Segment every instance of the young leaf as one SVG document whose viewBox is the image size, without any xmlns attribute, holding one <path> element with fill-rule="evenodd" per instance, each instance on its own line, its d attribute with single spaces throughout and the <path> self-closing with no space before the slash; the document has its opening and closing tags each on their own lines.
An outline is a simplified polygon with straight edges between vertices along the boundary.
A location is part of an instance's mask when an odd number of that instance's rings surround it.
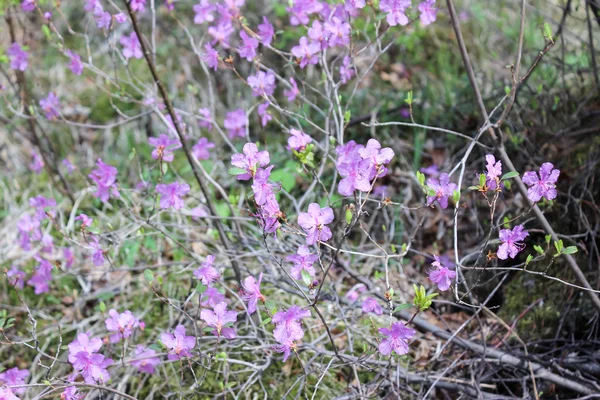
<svg viewBox="0 0 600 400">
<path fill-rule="evenodd" d="M 346 208 L 345 217 L 346 223 L 349 225 L 351 223 L 353 215 L 351 210 L 348 208 L 347 210 Z"/>
<path fill-rule="evenodd" d="M 487 178 L 485 174 L 480 174 L 479 179 L 479 186 L 482 187 L 485 185 Z"/>
<path fill-rule="evenodd" d="M 240 168 L 234 167 L 230 168 L 229 167 L 228 174 L 231 175 L 238 175 L 246 173 L 246 170 Z"/>
<path fill-rule="evenodd" d="M 460 199 L 460 192 L 459 190 L 455 190 L 453 193 L 453 198 L 452 196 L 454 203 L 458 203 Z"/>
<path fill-rule="evenodd" d="M 529 264 L 533 259 L 533 255 L 529 254 L 527 257 L 525 264 L 525 265 L 529 265 Z"/>
<path fill-rule="evenodd" d="M 312 281 L 312 279 L 311 275 L 307 271 L 303 269 L 301 272 L 302 279 L 306 286 L 310 285 Z"/>
<path fill-rule="evenodd" d="M 538 245 L 534 245 L 534 250 L 538 253 L 540 254 L 544 254 L 544 251 L 542 247 Z"/>
<path fill-rule="evenodd" d="M 395 313 L 396 312 L 403 311 L 401 310 L 407 309 L 413 306 L 413 305 L 409 303 L 405 303 L 405 304 L 400 305 L 395 308 L 393 312 Z"/>
<path fill-rule="evenodd" d="M 424 186 L 425 184 L 425 176 L 422 172 L 418 171 L 417 170 L 416 174 L 418 181 L 421 186 Z"/>
<path fill-rule="evenodd" d="M 569 246 L 563 250 L 562 253 L 565 254 L 572 254 L 577 253 L 578 249 L 576 246 Z"/>
<path fill-rule="evenodd" d="M 502 174 L 501 180 L 510 179 L 519 176 L 519 173 L 515 171 L 511 172 L 509 172 L 503 175 Z"/>
<path fill-rule="evenodd" d="M 152 283 L 154 279 L 154 277 L 153 272 L 149 269 L 145 269 L 144 272 L 144 276 L 146 280 L 148 283 Z"/>
<path fill-rule="evenodd" d="M 260 325 L 261 327 L 271 322 L 272 319 L 269 317 L 262 321 Z"/>
</svg>

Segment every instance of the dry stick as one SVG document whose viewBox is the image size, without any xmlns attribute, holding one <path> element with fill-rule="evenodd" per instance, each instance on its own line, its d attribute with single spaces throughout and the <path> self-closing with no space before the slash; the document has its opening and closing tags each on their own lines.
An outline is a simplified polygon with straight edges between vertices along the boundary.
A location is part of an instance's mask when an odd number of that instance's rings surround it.
<svg viewBox="0 0 600 400">
<path fill-rule="evenodd" d="M 206 200 L 211 216 L 217 216 L 216 212 L 209 197 L 209 191 L 206 184 L 199 173 L 195 164 L 177 120 L 174 110 L 163 85 L 159 78 L 154 64 L 152 60 L 151 55 L 144 41 L 134 12 L 133 12 L 129 1 L 124 0 L 133 25 L 134 30 L 137 36 L 145 58 L 149 68 L 170 116 L 181 143 L 184 152 L 195 177 Z M 221 242 L 228 252 L 231 251 L 231 246 L 221 224 L 221 221 L 217 218 L 212 220 L 218 232 Z M 231 264 L 234 270 L 237 282 L 241 286 L 241 274 L 239 265 L 235 259 L 229 255 Z"/>
<path fill-rule="evenodd" d="M 464 65 L 467 71 L 475 96 L 477 100 L 477 104 L 484 120 L 488 120 L 488 116 L 473 70 L 460 29 L 454 5 L 453 0 L 446 0 L 448 7 L 452 25 L 456 35 Z M 564 255 L 568 263 L 580 284 L 589 289 L 593 290 L 587 279 L 571 255 Z M 533 204 L 533 212 L 547 234 L 551 235 L 553 241 L 558 241 L 559 239 L 546 218 L 537 205 Z M 502 143 L 500 143 L 499 150 L 501 158 L 505 166 L 512 172 L 517 172 Z M 527 195 L 527 189 L 519 176 L 515 180 L 519 191 L 525 199 L 529 202 Z M 592 290 L 587 292 L 597 310 L 600 311 L 600 298 Z M 488 131 L 496 142 L 498 138 L 492 128 Z M 519 81 L 518 76 L 515 80 Z"/>
</svg>

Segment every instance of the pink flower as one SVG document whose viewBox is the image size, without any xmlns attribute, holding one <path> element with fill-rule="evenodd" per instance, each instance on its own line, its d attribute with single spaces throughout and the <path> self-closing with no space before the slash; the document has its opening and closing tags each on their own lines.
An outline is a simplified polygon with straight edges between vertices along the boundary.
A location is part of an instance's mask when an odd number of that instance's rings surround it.
<svg viewBox="0 0 600 400">
<path fill-rule="evenodd" d="M 202 127 L 206 128 L 210 131 L 211 130 L 213 125 L 213 121 L 211 117 L 211 113 L 209 109 L 207 108 L 201 108 L 197 110 L 201 117 L 198 123 L 199 126 Z"/>
<path fill-rule="evenodd" d="M 216 257 L 212 255 L 208 255 L 204 263 L 202 263 L 201 267 L 194 271 L 194 276 L 202 282 L 205 286 L 209 286 L 211 283 L 215 282 L 220 278 L 220 274 L 213 265 L 215 258 Z"/>
<path fill-rule="evenodd" d="M 83 64 L 79 55 L 70 50 L 67 50 L 66 53 L 70 60 L 69 67 L 73 74 L 80 76 L 82 73 L 84 68 Z"/>
<path fill-rule="evenodd" d="M 100 29 L 108 29 L 110 28 L 111 20 L 111 16 L 109 12 L 104 11 L 101 5 L 97 4 L 93 12 L 94 17 L 96 21 L 97 27 Z"/>
<path fill-rule="evenodd" d="M 365 0 L 346 0 L 344 4 L 345 10 L 349 12 L 351 12 L 364 8 L 366 4 Z"/>
<path fill-rule="evenodd" d="M 133 333 L 133 329 L 140 327 L 140 321 L 128 310 L 127 310 L 120 314 L 116 310 L 112 309 L 109 312 L 109 318 L 105 320 L 106 329 L 110 332 L 116 332 L 110 336 L 110 343 L 118 343 L 121 339 L 130 337 Z"/>
<path fill-rule="evenodd" d="M 25 71 L 28 66 L 28 59 L 29 55 L 19 44 L 15 42 L 11 46 L 7 51 L 7 54 L 10 60 L 10 68 L 21 71 Z"/>
<path fill-rule="evenodd" d="M 102 266 L 105 261 L 104 252 L 101 247 L 99 242 L 100 240 L 98 236 L 89 233 L 88 238 L 88 243 L 94 251 L 92 255 L 92 261 L 95 266 Z"/>
<path fill-rule="evenodd" d="M 41 173 L 41 172 L 45 165 L 43 159 L 37 152 L 33 151 L 32 152 L 32 161 L 29 165 L 30 170 L 31 170 L 37 174 Z"/>
<path fill-rule="evenodd" d="M 249 61 L 252 61 L 256 55 L 256 51 L 258 48 L 259 44 L 258 40 L 254 38 L 249 36 L 243 29 L 240 33 L 240 38 L 242 39 L 242 43 L 238 49 L 240 57 L 245 58 Z"/>
<path fill-rule="evenodd" d="M 260 71 L 255 75 L 248 77 L 248 83 L 253 91 L 253 95 L 257 97 L 266 96 L 272 95 L 276 86 L 275 81 L 275 76 L 271 70 L 266 72 Z"/>
<path fill-rule="evenodd" d="M 264 46 L 268 46 L 270 45 L 275 34 L 273 27 L 265 16 L 263 16 L 263 23 L 258 25 L 258 35 L 261 41 Z"/>
<path fill-rule="evenodd" d="M 11 386 L 24 385 L 27 378 L 30 374 L 30 372 L 24 369 L 22 370 L 16 367 L 15 367 L 0 373 L 0 382 L 7 386 Z M 13 388 L 15 394 L 20 395 L 25 394 L 26 388 L 23 387 L 19 388 Z"/>
<path fill-rule="evenodd" d="M 173 151 L 182 147 L 181 142 L 177 139 L 171 139 L 167 134 L 161 134 L 158 138 L 152 137 L 148 138 L 149 145 L 156 147 L 152 152 L 152 158 L 156 160 L 160 159 L 165 162 L 172 162 L 174 158 Z"/>
<path fill-rule="evenodd" d="M 390 148 L 381 148 L 381 144 L 375 139 L 370 139 L 367 143 L 366 147 L 359 149 L 358 153 L 365 162 L 361 166 L 369 171 L 368 176 L 370 181 L 376 177 L 384 177 L 387 173 L 387 169 L 383 165 L 389 164 L 389 163 L 394 156 L 394 151 Z"/>
<path fill-rule="evenodd" d="M 293 2 L 293 6 L 285 8 L 290 14 L 290 21 L 291 25 L 295 26 L 300 24 L 304 25 L 308 24 L 309 20 L 309 16 L 312 14 L 318 13 L 323 10 L 324 6 L 321 1 L 315 0 L 296 0 Z"/>
<path fill-rule="evenodd" d="M 226 301 L 226 297 L 217 289 L 213 287 L 207 287 L 203 294 L 202 292 L 200 305 L 204 307 L 209 307 L 214 308 L 218 304 Z"/>
<path fill-rule="evenodd" d="M 75 219 L 75 220 L 79 220 L 82 222 L 81 225 L 82 228 L 91 226 L 93 222 L 93 219 L 87 216 L 86 214 L 82 213 L 80 214 Z"/>
<path fill-rule="evenodd" d="M 46 98 L 39 101 L 40 106 L 45 111 L 45 116 L 48 120 L 52 120 L 59 117 L 59 113 L 58 108 L 60 107 L 60 103 L 58 98 L 53 92 L 49 92 Z"/>
<path fill-rule="evenodd" d="M 290 131 L 290 136 L 287 141 L 289 149 L 292 149 L 299 152 L 304 150 L 308 144 L 312 142 L 312 138 L 304 132 L 291 128 Z"/>
<path fill-rule="evenodd" d="M 23 0 L 21 3 L 21 9 L 25 12 L 30 12 L 35 10 L 35 0 Z"/>
<path fill-rule="evenodd" d="M 213 46 L 217 44 L 221 45 L 225 49 L 229 48 L 229 38 L 234 31 L 230 21 L 225 22 L 220 22 L 218 25 L 209 27 L 208 30 L 209 35 L 213 37 L 213 41 L 211 43 Z"/>
<path fill-rule="evenodd" d="M 245 130 L 248 122 L 246 114 L 243 109 L 237 109 L 227 113 L 224 123 L 225 128 L 228 130 L 228 136 L 232 139 L 236 137 L 245 138 L 246 134 Z"/>
<path fill-rule="evenodd" d="M 332 231 L 325 225 L 332 222 L 334 218 L 333 210 L 329 207 L 322 208 L 316 203 L 311 203 L 308 207 L 308 212 L 299 214 L 298 219 L 298 223 L 307 234 L 306 244 L 312 245 L 320 241 L 324 242 L 328 240 L 332 237 Z"/>
<path fill-rule="evenodd" d="M 63 255 L 65 262 L 65 268 L 70 269 L 73 265 L 75 261 L 75 258 L 73 253 L 68 247 L 64 247 L 63 250 Z"/>
<path fill-rule="evenodd" d="M 53 266 L 49 261 L 41 259 L 37 255 L 36 258 L 39 263 L 31 278 L 27 282 L 27 284 L 34 287 L 34 293 L 38 294 L 46 293 L 50 291 L 49 284 L 52 279 L 52 275 L 51 273 Z"/>
<path fill-rule="evenodd" d="M 137 11 L 144 12 L 145 10 L 145 8 L 146 0 L 130 0 L 130 4 L 132 11 L 137 12 Z"/>
<path fill-rule="evenodd" d="M 202 56 L 202 60 L 207 63 L 208 67 L 213 69 L 215 72 L 218 68 L 219 60 L 219 55 L 217 51 L 212 47 L 210 43 L 207 43 L 204 45 L 205 51 Z"/>
<path fill-rule="evenodd" d="M 546 162 L 540 167 L 539 178 L 537 172 L 531 171 L 525 172 L 522 179 L 525 184 L 529 186 L 528 193 L 528 197 L 530 201 L 535 203 L 543 197 L 548 200 L 551 200 L 557 197 L 556 182 L 560 174 L 560 170 L 554 168 L 553 164 Z"/>
<path fill-rule="evenodd" d="M 122 13 L 119 13 L 114 16 L 116 21 L 121 24 L 126 22 L 127 21 L 127 17 L 126 14 Z"/>
<path fill-rule="evenodd" d="M 435 196 L 428 196 L 428 205 L 431 205 L 436 199 L 443 210 L 448 207 L 448 197 L 453 195 L 453 193 L 457 188 L 457 184 L 449 182 L 449 175 L 446 173 L 442 173 L 439 178 L 439 180 L 435 178 L 429 178 L 427 181 L 427 186 L 435 191 Z"/>
<path fill-rule="evenodd" d="M 390 26 L 403 25 L 407 25 L 409 21 L 407 15 L 406 17 L 405 12 L 411 5 L 411 0 L 381 0 L 379 6 L 382 12 L 387 13 L 386 20 Z"/>
<path fill-rule="evenodd" d="M 337 169 L 343 179 L 341 179 L 338 185 L 338 192 L 344 196 L 352 196 L 355 190 L 359 190 L 363 192 L 367 192 L 371 190 L 371 186 L 368 173 L 369 169 L 364 169 L 359 161 L 356 160 L 352 162 L 345 162 L 337 166 Z"/>
<path fill-rule="evenodd" d="M 371 297 L 368 297 L 363 301 L 362 308 L 363 313 L 373 313 L 377 315 L 382 315 L 383 312 L 381 307 L 377 300 Z"/>
<path fill-rule="evenodd" d="M 215 144 L 204 137 L 201 137 L 195 146 L 192 147 L 192 152 L 195 157 L 200 160 L 205 160 L 209 158 L 210 154 L 209 149 L 214 148 Z"/>
<path fill-rule="evenodd" d="M 37 210 L 36 211 L 35 218 L 40 221 L 41 221 L 47 218 L 46 212 L 47 212 L 53 217 L 55 214 L 54 210 L 52 210 L 57 204 L 55 198 L 47 198 L 43 196 L 37 196 L 35 197 L 29 198 L 29 205 Z M 45 210 L 50 207 L 50 212 Z"/>
<path fill-rule="evenodd" d="M 265 302 L 265 297 L 260 291 L 260 287 L 263 274 L 259 273 L 258 281 L 252 276 L 248 276 L 242 284 L 243 289 L 242 298 L 248 302 L 248 313 L 249 315 L 253 314 L 256 310 L 258 301 Z"/>
<path fill-rule="evenodd" d="M 0 387 L 0 399 L 3 400 L 20 400 L 20 398 L 15 395 L 10 388 L 6 387 Z"/>
<path fill-rule="evenodd" d="M 420 13 L 420 18 L 422 25 L 426 26 L 432 23 L 436 20 L 437 9 L 435 6 L 435 0 L 425 0 L 418 5 L 418 9 Z"/>
<path fill-rule="evenodd" d="M 137 345 L 134 354 L 134 360 L 130 361 L 130 364 L 134 366 L 141 372 L 150 374 L 154 374 L 156 365 L 157 367 L 161 362 L 160 358 L 155 356 L 156 355 L 156 351 L 148 347 L 141 345 Z"/>
<path fill-rule="evenodd" d="M 510 256 L 513 260 L 519 252 L 523 250 L 525 246 L 522 241 L 530 234 L 526 231 L 525 232 L 523 225 L 516 225 L 512 231 L 509 229 L 504 229 L 500 230 L 499 236 L 502 243 L 498 249 L 497 253 L 497 257 L 502 260 L 506 259 Z"/>
<path fill-rule="evenodd" d="M 200 206 L 194 208 L 190 210 L 190 214 L 194 220 L 196 220 L 200 218 L 204 218 L 209 216 L 210 215 L 206 207 L 204 206 Z"/>
<path fill-rule="evenodd" d="M 215 328 L 214 334 L 218 336 L 223 336 L 228 339 L 234 339 L 237 335 L 234 329 L 226 326 L 227 324 L 231 324 L 237 321 L 237 317 L 238 313 L 234 311 L 228 311 L 226 302 L 221 302 L 214 307 L 214 311 L 203 309 L 200 314 L 200 318 L 206 322 L 210 326 Z"/>
<path fill-rule="evenodd" d="M 173 334 L 165 332 L 161 333 L 160 339 L 164 346 L 166 347 L 169 354 L 168 356 L 169 360 L 176 360 L 185 357 L 192 357 L 190 350 L 194 348 L 196 344 L 196 339 L 192 336 L 186 336 L 186 328 L 182 325 L 178 325 L 175 329 Z"/>
<path fill-rule="evenodd" d="M 309 42 L 307 37 L 304 36 L 299 39 L 299 45 L 295 46 L 291 49 L 292 54 L 297 58 L 300 59 L 300 68 L 306 67 L 306 65 L 310 64 L 314 65 L 318 63 L 318 58 L 317 54 L 320 52 L 321 48 L 320 44 L 316 42 Z"/>
<path fill-rule="evenodd" d="M 316 42 L 320 45 L 320 49 L 323 50 L 328 48 L 328 40 L 329 32 L 325 31 L 322 23 L 318 20 L 313 20 L 312 24 L 307 33 L 312 42 Z"/>
<path fill-rule="evenodd" d="M 272 318 L 272 322 L 277 325 L 274 330 L 274 336 L 277 342 L 281 344 L 280 350 L 284 352 L 284 362 L 289 355 L 294 342 L 301 339 L 304 335 L 304 332 L 300 320 L 307 317 L 310 317 L 310 310 L 303 310 L 299 307 L 294 305 L 290 307 L 287 311 L 278 311 Z"/>
<path fill-rule="evenodd" d="M 342 64 L 340 67 L 340 81 L 342 84 L 346 84 L 355 74 L 355 69 L 350 66 L 351 60 L 349 56 L 345 56 L 343 60 Z"/>
<path fill-rule="evenodd" d="M 102 344 L 102 340 L 99 338 L 94 338 L 90 339 L 89 334 L 83 333 L 79 333 L 74 341 L 68 345 L 69 354 L 68 358 L 70 362 L 74 362 L 75 358 L 74 359 L 75 355 L 81 352 L 85 352 L 89 354 L 95 353 L 101 348 Z"/>
<path fill-rule="evenodd" d="M 272 170 L 274 166 L 270 166 L 265 169 L 259 169 L 256 173 L 254 177 L 254 181 L 252 185 L 252 189 L 254 193 L 254 198 L 257 204 L 261 206 L 270 201 L 274 201 L 274 184 L 268 182 L 268 179 Z"/>
<path fill-rule="evenodd" d="M 258 167 L 263 167 L 269 164 L 270 160 L 268 151 L 259 151 L 255 143 L 246 143 L 243 147 L 243 154 L 236 153 L 231 156 L 231 162 L 233 166 L 245 170 L 246 173 L 237 175 L 237 180 L 248 180 L 256 175 Z"/>
<path fill-rule="evenodd" d="M 439 177 L 440 173 L 439 170 L 439 166 L 435 164 L 433 164 L 428 167 L 424 168 L 420 168 L 420 170 L 419 171 L 428 176 L 436 178 Z"/>
<path fill-rule="evenodd" d="M 311 254 L 309 248 L 303 245 L 298 248 L 297 253 L 286 257 L 286 260 L 290 261 L 294 264 L 290 272 L 290 274 L 293 278 L 298 280 L 302 279 L 302 271 L 306 271 L 311 277 L 314 277 L 316 273 L 313 264 L 320 258 L 315 254 Z"/>
<path fill-rule="evenodd" d="M 141 45 L 137 36 L 135 32 L 132 32 L 128 35 L 123 35 L 120 39 L 120 43 L 123 47 L 123 56 L 127 59 L 132 58 L 141 59 L 143 56 Z"/>
<path fill-rule="evenodd" d="M 77 387 L 73 386 L 67 386 L 61 395 L 60 400 L 82 400 L 85 396 L 85 394 L 83 394 L 79 393 Z"/>
<path fill-rule="evenodd" d="M 170 184 L 160 184 L 156 185 L 156 192 L 161 194 L 160 205 L 161 209 L 174 208 L 176 211 L 184 207 L 184 202 L 181 197 L 187 194 L 190 190 L 190 186 L 186 183 L 175 182 Z"/>
<path fill-rule="evenodd" d="M 97 190 L 94 196 L 100 199 L 104 203 L 108 201 L 110 195 L 116 197 L 120 197 L 120 195 L 116 185 L 116 177 L 118 172 L 116 168 L 106 164 L 99 158 L 97 162 L 97 168 L 87 176 L 95 182 L 97 186 Z"/>
<path fill-rule="evenodd" d="M 494 156 L 489 153 L 486 157 L 487 164 L 486 167 L 487 171 L 486 176 L 487 177 L 486 184 L 490 190 L 495 190 L 497 187 L 497 185 L 502 174 L 502 165 L 501 161 L 496 161 Z"/>
<path fill-rule="evenodd" d="M 289 102 L 293 102 L 296 98 L 299 93 L 300 93 L 298 87 L 294 78 L 290 78 L 290 82 L 291 88 L 289 89 L 284 90 L 284 94 Z"/>
<path fill-rule="evenodd" d="M 258 111 L 257 109 L 258 114 L 261 118 L 261 124 L 264 128 L 268 122 L 272 120 L 272 116 L 267 110 L 270 104 L 269 102 L 264 102 L 258 106 Z"/>
<path fill-rule="evenodd" d="M 168 11 L 173 11 L 174 9 L 174 3 L 179 0 L 164 0 L 165 7 L 166 7 Z"/>
<path fill-rule="evenodd" d="M 13 286 L 17 289 L 23 289 L 26 277 L 27 276 L 25 272 L 21 271 L 17 266 L 13 265 L 12 265 L 10 270 L 7 273 L 8 280 L 9 284 Z"/>
<path fill-rule="evenodd" d="M 216 8 L 213 4 L 210 3 L 210 0 L 201 0 L 199 4 L 194 5 L 193 10 L 195 12 L 194 23 L 197 24 L 201 24 L 205 22 L 214 22 L 214 15 L 212 14 Z"/>
<path fill-rule="evenodd" d="M 73 365 L 73 368 L 80 372 L 84 378 L 85 382 L 89 384 L 104 383 L 110 379 L 110 375 L 105 368 L 113 364 L 113 360 L 105 358 L 103 355 L 96 353 L 102 345 L 102 341 L 98 338 L 90 339 L 88 334 L 82 333 L 77 335 L 77 339 L 68 345 L 69 352 L 68 357 L 69 362 Z"/>
<path fill-rule="evenodd" d="M 416 332 L 414 329 L 406 327 L 403 322 L 396 322 L 391 325 L 391 328 L 380 328 L 378 332 L 386 337 L 381 342 L 378 347 L 380 352 L 384 355 L 389 355 L 394 351 L 399 355 L 403 355 L 408 353 L 409 349 L 407 341 L 413 337 Z"/>
<path fill-rule="evenodd" d="M 456 277 L 456 272 L 451 270 L 445 266 L 442 265 L 440 257 L 434 256 L 435 261 L 431 264 L 437 269 L 429 271 L 429 280 L 437 284 L 440 291 L 444 291 L 448 290 L 451 284 L 451 280 Z"/>
<path fill-rule="evenodd" d="M 324 26 L 325 30 L 329 33 L 328 43 L 330 47 L 341 46 L 346 46 L 350 44 L 350 25 L 348 22 L 340 20 L 341 19 L 337 17 L 333 17 L 330 22 L 325 22 Z"/>
<path fill-rule="evenodd" d="M 359 298 L 360 294 L 365 292 L 367 290 L 364 284 L 358 284 L 348 291 L 345 296 L 350 302 L 354 302 L 355 301 Z"/>
</svg>

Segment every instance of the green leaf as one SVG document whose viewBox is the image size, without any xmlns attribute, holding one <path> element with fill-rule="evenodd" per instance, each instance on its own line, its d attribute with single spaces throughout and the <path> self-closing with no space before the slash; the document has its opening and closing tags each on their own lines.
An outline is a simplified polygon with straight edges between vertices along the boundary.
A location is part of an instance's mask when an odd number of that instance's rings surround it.
<svg viewBox="0 0 600 400">
<path fill-rule="evenodd" d="M 196 286 L 195 291 L 200 294 L 203 294 L 205 291 L 207 287 L 201 282 L 199 282 Z"/>
<path fill-rule="evenodd" d="M 45 36 L 49 39 L 51 35 L 51 32 L 48 26 L 46 25 L 42 25 L 42 30 Z"/>
<path fill-rule="evenodd" d="M 242 174 L 247 173 L 247 171 L 243 169 L 235 167 L 231 167 L 233 168 L 229 168 L 228 173 L 230 175 L 238 175 Z"/>
<path fill-rule="evenodd" d="M 412 105 L 413 101 L 413 92 L 411 91 L 409 91 L 405 100 L 404 100 L 408 105 Z"/>
<path fill-rule="evenodd" d="M 544 254 L 544 251 L 542 247 L 538 245 L 534 245 L 534 250 L 538 253 L 540 254 Z"/>
<path fill-rule="evenodd" d="M 546 243 L 550 243 L 552 237 L 550 236 L 552 235 L 545 235 L 545 239 Z"/>
<path fill-rule="evenodd" d="M 261 322 L 260 327 L 261 327 L 271 322 L 272 318 L 268 317 L 270 318 L 267 318 Z"/>
<path fill-rule="evenodd" d="M 559 240 L 554 242 L 554 245 L 556 249 L 557 253 L 561 253 L 564 248 L 563 241 L 561 240 Z"/>
<path fill-rule="evenodd" d="M 270 178 L 273 182 L 281 182 L 282 187 L 285 191 L 290 192 L 294 187 L 296 183 L 295 175 L 286 169 L 280 169 L 272 171 Z"/>
<path fill-rule="evenodd" d="M 519 176 L 519 173 L 515 171 L 511 172 L 509 172 L 503 175 L 502 174 L 501 180 L 510 179 Z"/>
<path fill-rule="evenodd" d="M 569 246 L 563 250 L 562 253 L 565 254 L 573 254 L 578 252 L 578 248 L 575 246 Z"/>
<path fill-rule="evenodd" d="M 432 197 L 436 197 L 437 194 L 435 190 L 431 188 L 427 188 L 427 196 Z"/>
<path fill-rule="evenodd" d="M 454 202 L 454 203 L 458 203 L 460 199 L 460 192 L 459 190 L 455 190 L 453 193 L 453 197 L 452 198 Z"/>
<path fill-rule="evenodd" d="M 422 172 L 418 171 L 417 170 L 416 174 L 418 181 L 421 186 L 425 186 L 425 176 Z"/>
<path fill-rule="evenodd" d="M 480 187 L 478 186 L 469 186 L 468 189 L 471 190 L 479 190 Z"/>
<path fill-rule="evenodd" d="M 413 306 L 413 305 L 409 303 L 405 303 L 405 304 L 400 305 L 395 308 L 393 312 L 398 312 L 409 308 Z"/>
<path fill-rule="evenodd" d="M 554 40 L 552 34 L 552 29 L 551 29 L 549 24 L 548 23 L 544 23 L 543 28 L 543 33 L 545 38 L 549 41 L 553 43 L 554 43 Z"/>
<path fill-rule="evenodd" d="M 352 221 L 353 215 L 352 210 L 348 208 L 347 208 L 345 212 L 345 219 L 347 224 L 350 225 Z"/>
<path fill-rule="evenodd" d="M 154 279 L 154 275 L 152 271 L 149 269 L 145 269 L 144 272 L 144 276 L 146 280 L 148 283 L 152 283 Z"/>
<path fill-rule="evenodd" d="M 102 313 L 104 313 L 106 310 L 106 305 L 102 300 L 99 305 L 99 308 Z"/>
<path fill-rule="evenodd" d="M 344 114 L 344 120 L 345 124 L 348 124 L 351 118 L 351 112 L 350 110 L 346 110 Z"/>
<path fill-rule="evenodd" d="M 482 187 L 485 185 L 487 178 L 485 174 L 480 174 L 479 179 L 479 186 Z"/>
<path fill-rule="evenodd" d="M 310 285 L 312 282 L 312 278 L 310 274 L 304 268 L 301 272 L 302 279 L 306 286 Z"/>
<path fill-rule="evenodd" d="M 527 257 L 525 264 L 525 265 L 529 265 L 529 264 L 533 259 L 533 255 L 529 254 Z"/>
</svg>

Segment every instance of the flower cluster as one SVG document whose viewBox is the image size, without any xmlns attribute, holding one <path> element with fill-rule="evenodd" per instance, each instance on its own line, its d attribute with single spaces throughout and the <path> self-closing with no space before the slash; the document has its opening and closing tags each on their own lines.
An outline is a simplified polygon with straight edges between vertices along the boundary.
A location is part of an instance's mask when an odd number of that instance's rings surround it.
<svg viewBox="0 0 600 400">
<path fill-rule="evenodd" d="M 104 384 L 110 379 L 110 375 L 107 369 L 107 367 L 113 364 L 113 360 L 101 354 L 97 353 L 103 344 L 100 338 L 90 338 L 88 333 L 79 333 L 75 341 L 71 342 L 68 346 L 68 361 L 72 364 L 73 368 L 83 376 L 85 382 L 89 384 Z"/>
<path fill-rule="evenodd" d="M 110 165 L 106 164 L 99 158 L 96 164 L 98 167 L 87 176 L 96 183 L 97 189 L 94 196 L 98 198 L 104 203 L 106 203 L 111 195 L 114 197 L 120 198 L 120 194 L 117 187 L 117 168 Z"/>
<path fill-rule="evenodd" d="M 144 323 L 139 321 L 128 309 L 122 313 L 118 313 L 114 308 L 109 311 L 109 318 L 106 319 L 105 323 L 106 327 L 109 332 L 114 332 L 110 337 L 110 343 L 116 343 L 123 339 L 130 337 L 133 333 L 134 329 L 141 327 L 143 330 Z"/>
<path fill-rule="evenodd" d="M 160 337 L 161 342 L 167 349 L 169 360 L 178 360 L 185 357 L 191 357 L 192 355 L 190 351 L 196 346 L 196 340 L 194 336 L 187 336 L 185 327 L 182 325 L 178 325 L 175 329 L 173 333 L 163 332 Z"/>
<path fill-rule="evenodd" d="M 296 348 L 295 342 L 301 339 L 304 335 L 304 331 L 301 324 L 301 319 L 311 316 L 310 311 L 301 309 L 300 307 L 293 305 L 286 311 L 280 311 L 274 314 L 271 321 L 275 324 L 274 335 L 275 339 L 279 344 L 276 351 L 284 353 L 283 361 L 286 361 L 290 354 L 290 352 Z"/>
</svg>

